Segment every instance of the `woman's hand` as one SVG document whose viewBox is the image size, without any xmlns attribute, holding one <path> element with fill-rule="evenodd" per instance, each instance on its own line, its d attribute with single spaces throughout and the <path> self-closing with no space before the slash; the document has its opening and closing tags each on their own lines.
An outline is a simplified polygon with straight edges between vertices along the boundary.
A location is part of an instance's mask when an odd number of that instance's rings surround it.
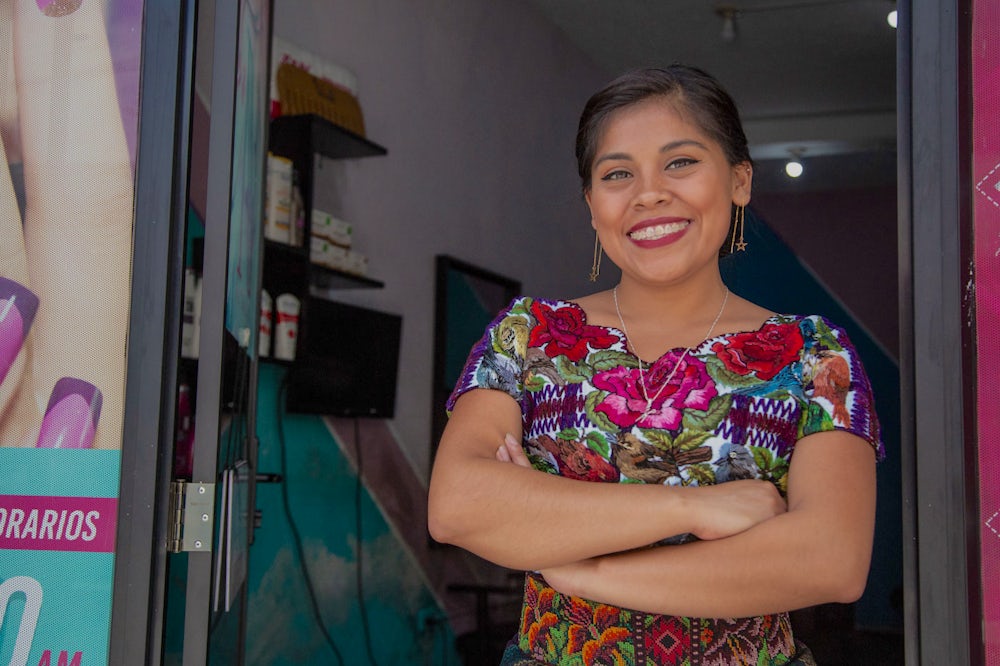
<svg viewBox="0 0 1000 666">
<path fill-rule="evenodd" d="M 520 443 L 512 434 L 507 433 L 502 444 L 498 448 L 496 452 L 496 457 L 498 461 L 512 463 L 518 466 L 526 468 L 531 468 L 531 464 L 526 455 Z"/>
<path fill-rule="evenodd" d="M 774 484 L 767 481 L 757 480 L 738 480 L 718 484 L 683 488 L 691 492 L 696 501 L 691 505 L 696 513 L 695 526 L 691 533 L 703 540 L 711 540 L 723 538 L 742 532 L 764 521 L 786 512 L 787 505 Z"/>
</svg>

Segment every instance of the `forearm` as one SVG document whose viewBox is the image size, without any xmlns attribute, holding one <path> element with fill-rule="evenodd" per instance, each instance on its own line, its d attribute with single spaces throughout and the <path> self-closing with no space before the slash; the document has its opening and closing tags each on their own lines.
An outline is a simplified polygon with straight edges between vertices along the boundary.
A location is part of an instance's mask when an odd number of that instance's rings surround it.
<svg viewBox="0 0 1000 666">
<path fill-rule="evenodd" d="M 747 531 L 724 539 L 658 547 L 597 558 L 576 568 L 569 581 L 551 583 L 564 592 L 601 602 L 652 613 L 706 617 L 741 617 L 787 611 L 827 602 L 852 602 L 863 592 L 871 548 L 839 548 L 825 539 L 800 515 L 791 513 L 778 516 Z"/>
<path fill-rule="evenodd" d="M 785 510 L 785 503 L 771 484 L 763 481 L 741 481 L 701 488 L 572 480 L 531 469 L 520 445 L 520 412 L 516 403 L 499 391 L 475 390 L 459 399 L 441 442 L 434 465 L 429 496 L 429 528 L 434 539 L 458 545 L 496 563 L 513 568 L 540 569 L 645 546 L 671 536 L 690 532 L 702 538 L 718 538 L 739 532 Z M 513 464 L 496 458 L 508 432 L 513 437 L 508 450 Z"/>
<path fill-rule="evenodd" d="M 874 456 L 868 443 L 845 433 L 825 433 L 804 439 L 798 444 L 789 473 L 789 511 L 727 538 L 648 549 L 604 557 L 542 573 L 558 591 L 598 601 L 649 612 L 689 616 L 738 617 L 790 610 L 819 603 L 854 601 L 863 591 L 869 567 L 874 527 L 875 491 Z"/>
<path fill-rule="evenodd" d="M 630 484 L 594 483 L 571 480 L 482 457 L 465 460 L 459 467 L 437 466 L 432 483 L 429 504 L 431 534 L 438 540 L 460 546 L 489 560 L 507 567 L 534 570 L 604 554 L 640 547 L 674 534 L 690 531 L 690 512 L 685 510 L 684 489 Z"/>
</svg>

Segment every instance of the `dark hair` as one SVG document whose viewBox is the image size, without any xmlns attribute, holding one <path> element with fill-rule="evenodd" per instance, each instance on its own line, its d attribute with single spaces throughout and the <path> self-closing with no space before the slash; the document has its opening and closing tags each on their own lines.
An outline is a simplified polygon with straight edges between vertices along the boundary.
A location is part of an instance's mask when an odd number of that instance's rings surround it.
<svg viewBox="0 0 1000 666">
<path fill-rule="evenodd" d="M 591 189 L 591 168 L 596 157 L 597 145 L 608 119 L 615 113 L 651 98 L 662 97 L 678 105 L 680 109 L 689 112 L 690 120 L 720 145 L 731 165 L 751 161 L 746 138 L 735 102 L 714 77 L 696 67 L 680 64 L 673 64 L 665 68 L 648 68 L 631 71 L 615 79 L 588 100 L 580 119 L 576 140 L 576 154 L 583 192 Z"/>
</svg>

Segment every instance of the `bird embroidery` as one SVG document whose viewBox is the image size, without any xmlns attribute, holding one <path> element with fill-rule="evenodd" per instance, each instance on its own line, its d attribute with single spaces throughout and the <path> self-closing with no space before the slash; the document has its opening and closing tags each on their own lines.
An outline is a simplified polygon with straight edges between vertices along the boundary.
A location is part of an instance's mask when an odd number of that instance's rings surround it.
<svg viewBox="0 0 1000 666">
<path fill-rule="evenodd" d="M 671 477 L 679 476 L 679 467 L 683 465 L 704 462 L 711 458 L 711 447 L 701 446 L 690 450 L 677 452 L 664 450 L 646 442 L 631 433 L 623 433 L 612 446 L 614 461 L 624 476 L 647 483 L 662 484 Z"/>
<path fill-rule="evenodd" d="M 743 479 L 752 479 L 758 477 L 758 467 L 750 450 L 742 445 L 727 443 L 720 448 L 720 457 L 713 463 L 716 467 L 716 482 L 720 483 Z"/>
<path fill-rule="evenodd" d="M 543 449 L 554 457 L 562 475 L 568 478 L 590 481 L 619 481 L 619 473 L 610 462 L 581 442 L 562 439 L 556 439 L 546 435 L 542 435 L 537 438 L 529 441 L 529 446 L 538 449 Z"/>
<path fill-rule="evenodd" d="M 833 405 L 833 416 L 835 421 L 845 424 L 850 422 L 850 417 L 846 406 L 847 396 L 850 390 L 850 369 L 846 359 L 832 351 L 825 350 L 818 353 L 818 358 L 811 363 L 810 372 L 815 396 L 823 397 Z"/>
</svg>

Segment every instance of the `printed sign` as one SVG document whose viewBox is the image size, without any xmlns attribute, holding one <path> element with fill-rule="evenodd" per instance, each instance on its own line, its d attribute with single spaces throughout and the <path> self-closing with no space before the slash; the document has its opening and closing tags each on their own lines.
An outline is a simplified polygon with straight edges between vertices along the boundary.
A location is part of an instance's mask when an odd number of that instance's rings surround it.
<svg viewBox="0 0 1000 666">
<path fill-rule="evenodd" d="M 15 666 L 84 666 L 107 663 L 110 625 L 119 466 L 118 451 L 104 451 L 0 448 L 0 595 L 0 663 Z"/>
<path fill-rule="evenodd" d="M 0 451 L 0 666 L 98 666 L 108 662 L 125 390 L 126 346 L 129 324 L 133 237 L 134 186 L 143 0 L 12 0 L 0 3 Z"/>
</svg>

